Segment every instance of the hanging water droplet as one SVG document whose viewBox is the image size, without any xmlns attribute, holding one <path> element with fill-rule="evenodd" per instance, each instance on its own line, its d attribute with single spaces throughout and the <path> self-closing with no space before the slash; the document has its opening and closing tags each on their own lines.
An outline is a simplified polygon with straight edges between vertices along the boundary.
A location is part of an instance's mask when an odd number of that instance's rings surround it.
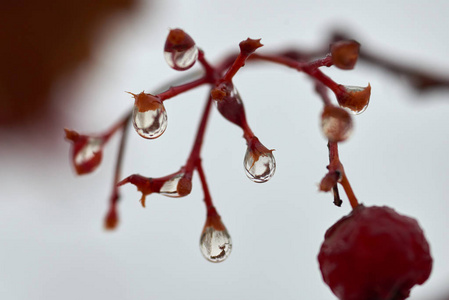
<svg viewBox="0 0 449 300">
<path fill-rule="evenodd" d="M 180 173 L 180 174 L 174 176 L 163 184 L 159 192 L 160 194 L 171 197 L 182 197 L 188 195 L 190 192 L 192 187 L 191 182 L 192 181 L 187 178 L 186 178 L 184 173 Z"/>
<path fill-rule="evenodd" d="M 172 29 L 168 34 L 164 48 L 164 56 L 169 66 L 174 69 L 180 71 L 186 70 L 193 66 L 196 61 L 198 57 L 198 49 L 195 44 L 194 40 L 185 32 L 181 29 Z"/>
<path fill-rule="evenodd" d="M 72 162 L 78 175 L 86 174 L 94 171 L 98 167 L 101 162 L 102 158 L 102 147 L 105 142 L 103 138 L 99 137 L 92 137 L 78 134 L 76 131 L 65 129 L 66 139 L 73 143 Z"/>
<path fill-rule="evenodd" d="M 217 230 L 210 226 L 204 228 L 203 232 L 200 239 L 200 248 L 201 252 L 205 258 L 211 262 L 215 262 L 216 263 L 224 261 L 230 254 L 232 249 L 232 241 L 230 236 L 225 227 L 223 230 Z"/>
<path fill-rule="evenodd" d="M 103 141 L 101 138 L 88 137 L 87 141 L 83 147 L 75 154 L 74 159 L 75 165 L 76 167 L 87 163 L 93 159 L 98 155 L 101 155 L 101 149 Z"/>
<path fill-rule="evenodd" d="M 197 60 L 198 56 L 198 48 L 194 45 L 190 48 L 185 50 L 179 51 L 175 50 L 169 51 L 164 51 L 164 56 L 167 63 L 170 67 L 176 70 L 186 70 L 190 68 L 194 65 Z"/>
<path fill-rule="evenodd" d="M 349 109 L 351 113 L 357 115 L 363 113 L 367 108 L 369 103 L 371 90 L 370 83 L 367 87 L 353 86 L 347 86 L 339 85 L 343 92 L 337 95 L 337 99 L 340 106 Z"/>
<path fill-rule="evenodd" d="M 326 137 L 332 142 L 340 142 L 345 140 L 349 137 L 352 132 L 353 125 L 351 116 L 345 109 L 331 105 L 326 105 L 322 114 L 321 122 L 322 130 Z"/>
<path fill-rule="evenodd" d="M 345 85 L 345 88 L 347 92 L 360 92 L 364 90 L 365 88 L 366 87 L 355 86 L 351 86 Z"/>
<path fill-rule="evenodd" d="M 275 159 L 272 153 L 268 150 L 263 152 L 257 153 L 256 151 L 252 151 L 250 147 L 248 147 L 245 155 L 244 162 L 244 167 L 248 178 L 257 183 L 262 183 L 266 182 L 273 177 L 276 168 L 276 164 Z"/>
<path fill-rule="evenodd" d="M 151 139 L 157 138 L 162 135 L 165 131 L 167 127 L 167 114 L 165 108 L 161 102 L 155 109 L 151 109 L 144 111 L 134 104 L 133 113 L 133 125 L 137 133 L 144 138 Z"/>
</svg>

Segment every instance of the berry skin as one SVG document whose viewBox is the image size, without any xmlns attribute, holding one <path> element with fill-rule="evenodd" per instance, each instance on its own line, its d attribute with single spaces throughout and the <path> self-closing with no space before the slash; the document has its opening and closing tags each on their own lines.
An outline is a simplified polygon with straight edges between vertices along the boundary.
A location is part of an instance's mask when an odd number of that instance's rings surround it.
<svg viewBox="0 0 449 300">
<path fill-rule="evenodd" d="M 366 207 L 360 204 L 349 215 L 344 217 L 327 230 L 318 257 L 321 272 L 324 280 L 338 298 L 346 300 L 398 300 L 407 298 L 412 287 L 417 284 L 423 284 L 430 275 L 432 267 L 432 258 L 430 254 L 430 249 L 422 230 L 415 219 L 398 214 L 393 209 L 386 207 Z"/>
</svg>

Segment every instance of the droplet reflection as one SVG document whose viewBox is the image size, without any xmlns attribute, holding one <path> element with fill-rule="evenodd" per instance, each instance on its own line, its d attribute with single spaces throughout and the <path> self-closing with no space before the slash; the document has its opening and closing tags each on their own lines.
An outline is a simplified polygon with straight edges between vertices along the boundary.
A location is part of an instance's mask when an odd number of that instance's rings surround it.
<svg viewBox="0 0 449 300">
<path fill-rule="evenodd" d="M 244 168 L 246 172 L 247 177 L 254 182 L 258 183 L 262 183 L 266 182 L 272 178 L 275 172 L 276 166 L 275 159 L 271 151 L 260 153 L 260 155 L 257 155 L 250 150 L 249 146 L 245 154 L 244 163 Z"/>
<path fill-rule="evenodd" d="M 133 109 L 133 125 L 137 133 L 144 138 L 151 139 L 157 138 L 162 135 L 165 131 L 167 127 L 167 114 L 165 109 L 162 103 L 158 108 L 153 110 L 139 111 L 139 108 L 135 105 Z"/>
<path fill-rule="evenodd" d="M 228 232 L 224 227 L 224 230 L 216 230 L 212 226 L 204 228 L 203 232 L 200 239 L 200 248 L 202 253 L 205 258 L 211 262 L 217 263 L 223 261 L 230 255 L 232 248 L 232 241 Z"/>
<path fill-rule="evenodd" d="M 164 56 L 167 63 L 170 67 L 176 70 L 184 70 L 188 69 L 193 66 L 196 61 L 198 57 L 198 48 L 194 45 L 188 49 L 181 51 L 171 50 L 173 51 L 164 51 Z"/>
</svg>

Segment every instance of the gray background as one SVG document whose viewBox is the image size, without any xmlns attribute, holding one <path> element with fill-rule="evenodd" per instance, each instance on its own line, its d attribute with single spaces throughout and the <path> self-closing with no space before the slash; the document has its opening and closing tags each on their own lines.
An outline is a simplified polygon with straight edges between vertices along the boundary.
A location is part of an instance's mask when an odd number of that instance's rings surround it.
<svg viewBox="0 0 449 300">
<path fill-rule="evenodd" d="M 76 177 L 68 162 L 68 143 L 64 142 L 62 128 L 54 128 L 61 133 L 50 153 L 37 150 L 30 156 L 31 144 L 38 136 L 9 136 L 1 151 L 0 252 L 0 299 L 335 299 L 321 278 L 316 257 L 326 229 L 351 210 L 345 198 L 341 209 L 332 205 L 332 195 L 317 193 L 317 185 L 325 173 L 328 160 L 326 144 L 318 125 L 322 105 L 306 75 L 274 65 L 248 66 L 234 78 L 243 99 L 250 126 L 267 148 L 274 148 L 278 167 L 274 178 L 266 184 L 254 184 L 247 179 L 242 168 L 245 145 L 240 129 L 226 121 L 214 110 L 207 132 L 203 153 L 204 166 L 214 201 L 233 239 L 233 252 L 225 263 L 211 264 L 201 256 L 198 243 L 205 216 L 202 192 L 196 175 L 191 196 L 175 200 L 154 194 L 148 198 L 146 210 L 139 206 L 140 193 L 131 184 L 122 188 L 123 201 L 119 204 L 121 223 L 116 233 L 104 232 L 102 222 L 107 206 L 118 139 L 114 138 L 106 148 L 102 167 L 92 175 Z M 237 48 L 239 42 L 247 37 L 262 38 L 262 52 L 292 44 L 309 49 L 324 44 L 333 28 L 341 28 L 353 33 L 366 49 L 377 51 L 382 55 L 448 75 L 448 1 L 171 1 L 149 4 L 143 2 L 133 18 L 115 17 L 99 31 L 93 60 L 60 82 L 53 92 L 54 99 L 71 96 L 76 104 L 58 108 L 63 125 L 85 133 L 102 132 L 132 106 L 132 99 L 123 91 L 150 92 L 179 73 L 169 68 L 163 58 L 162 49 L 168 28 L 181 27 L 190 34 L 212 62 Z M 356 118 L 354 135 L 340 147 L 341 159 L 358 198 L 367 205 L 387 205 L 418 219 L 428 238 L 434 258 L 434 269 L 426 285 L 414 288 L 410 299 L 443 299 L 449 276 L 448 241 L 449 147 L 448 122 L 449 104 L 447 91 L 418 95 L 396 77 L 363 62 L 350 72 L 332 68 L 324 71 L 341 84 L 372 86 L 371 102 L 366 112 Z M 148 141 L 131 132 L 124 162 L 123 177 L 135 173 L 155 177 L 163 176 L 178 169 L 185 161 L 190 150 L 207 91 L 204 87 L 166 102 L 169 123 L 166 133 L 159 140 Z"/>
</svg>

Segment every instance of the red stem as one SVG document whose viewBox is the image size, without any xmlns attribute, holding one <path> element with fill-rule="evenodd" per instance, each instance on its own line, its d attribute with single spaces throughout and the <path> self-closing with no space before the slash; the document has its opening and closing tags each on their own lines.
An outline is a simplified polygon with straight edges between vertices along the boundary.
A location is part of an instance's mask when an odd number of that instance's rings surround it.
<svg viewBox="0 0 449 300">
<path fill-rule="evenodd" d="M 201 159 L 198 159 L 196 162 L 196 169 L 198 172 L 200 179 L 202 187 L 204 194 L 204 201 L 206 206 L 206 210 L 209 211 L 209 209 L 213 207 L 212 199 L 210 194 L 206 179 L 202 166 Z"/>
<path fill-rule="evenodd" d="M 204 138 L 204 136 L 212 105 L 212 99 L 209 92 L 209 97 L 206 103 L 197 132 L 193 147 L 190 154 L 186 164 L 186 173 L 192 173 L 195 166 L 197 160 L 200 160 L 200 153 Z"/>
<path fill-rule="evenodd" d="M 329 154 L 330 165 L 328 166 L 329 172 L 337 172 L 341 175 L 340 179 L 340 183 L 343 187 L 350 203 L 351 207 L 354 209 L 359 205 L 358 201 L 354 193 L 347 177 L 344 170 L 343 166 L 339 160 L 338 147 L 338 143 L 334 142 L 328 142 Z"/>
<path fill-rule="evenodd" d="M 231 82 L 233 78 L 240 68 L 242 68 L 245 64 L 245 62 L 248 57 L 248 55 L 245 55 L 241 53 L 240 52 L 234 62 L 223 77 L 223 81 L 227 82 Z"/>
<path fill-rule="evenodd" d="M 161 93 L 156 95 L 158 97 L 163 101 L 195 88 L 202 85 L 210 82 L 210 79 L 206 76 L 203 77 L 188 83 L 182 85 L 171 87 L 167 90 Z"/>
<path fill-rule="evenodd" d="M 199 51 L 198 60 L 201 64 L 205 70 L 206 74 L 205 73 L 205 77 L 209 78 L 211 81 L 215 81 L 216 79 L 217 76 L 218 78 L 217 70 L 213 68 L 205 58 L 204 52 L 200 49 Z"/>
<path fill-rule="evenodd" d="M 303 72 L 314 78 L 328 87 L 335 93 L 339 92 L 338 84 L 319 70 L 318 68 L 323 66 L 330 67 L 332 64 L 332 60 L 330 56 L 325 57 L 311 62 L 300 62 L 291 58 L 283 56 L 275 55 L 269 55 L 253 54 L 250 59 L 257 59 L 271 62 L 287 66 L 288 67 L 296 69 L 298 71 Z"/>
<path fill-rule="evenodd" d="M 117 184 L 119 181 L 121 170 L 123 160 L 125 144 L 126 138 L 128 134 L 128 128 L 132 114 L 128 114 L 124 120 L 118 124 L 121 126 L 116 126 L 113 128 L 122 128 L 121 140 L 120 141 L 119 149 L 116 162 L 113 186 L 113 188 L 110 200 L 110 211 L 115 211 L 118 202 L 120 198 L 120 194 L 119 193 Z M 118 129 L 116 129 L 110 131 L 114 132 Z"/>
<path fill-rule="evenodd" d="M 121 120 L 121 121 L 117 123 L 104 134 L 102 135 L 103 143 L 107 143 L 112 136 L 120 129 L 122 129 L 127 125 L 130 120 L 132 115 L 132 111 L 129 111 Z"/>
</svg>

